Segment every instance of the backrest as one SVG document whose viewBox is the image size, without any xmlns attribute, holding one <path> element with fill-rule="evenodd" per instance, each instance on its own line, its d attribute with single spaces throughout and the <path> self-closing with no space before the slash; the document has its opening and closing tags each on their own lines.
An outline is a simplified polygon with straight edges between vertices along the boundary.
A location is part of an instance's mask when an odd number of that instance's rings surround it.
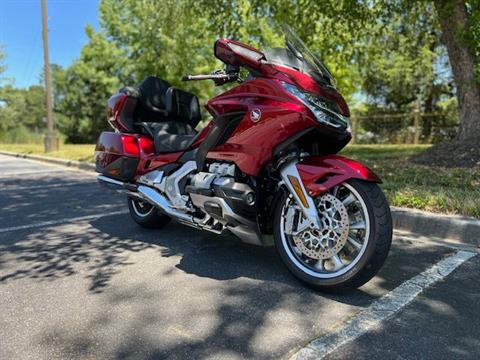
<svg viewBox="0 0 480 360">
<path fill-rule="evenodd" d="M 188 92 L 172 87 L 167 90 L 166 97 L 166 109 L 170 119 L 183 122 L 195 128 L 201 119 L 200 108 L 198 98 L 194 95 Z"/>
<path fill-rule="evenodd" d="M 133 125 L 133 122 L 140 123 L 144 122 L 149 123 L 172 121 L 178 121 L 190 125 L 193 129 L 201 119 L 200 108 L 198 98 L 194 95 L 185 91 L 171 87 L 169 82 L 153 76 L 149 76 L 142 81 L 136 89 L 132 88 L 125 88 L 120 91 L 129 95 L 126 106 L 121 114 L 130 129 Z"/>
<path fill-rule="evenodd" d="M 166 120 L 168 114 L 166 110 L 166 93 L 171 85 L 166 81 L 153 76 L 149 76 L 142 81 L 138 86 L 139 98 L 139 103 L 135 112 L 135 117 L 137 122 L 160 122 Z"/>
</svg>

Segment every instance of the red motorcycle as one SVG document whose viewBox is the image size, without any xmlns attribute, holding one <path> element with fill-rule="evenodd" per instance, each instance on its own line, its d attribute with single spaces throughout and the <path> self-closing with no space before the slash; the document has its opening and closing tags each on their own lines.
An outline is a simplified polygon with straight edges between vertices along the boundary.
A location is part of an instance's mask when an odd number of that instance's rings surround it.
<svg viewBox="0 0 480 360">
<path fill-rule="evenodd" d="M 103 132 L 98 140 L 95 156 L 99 182 L 127 193 L 131 218 L 143 227 L 163 227 L 172 219 L 191 226 L 218 234 L 229 231 L 245 242 L 257 245 L 275 245 L 282 260 L 296 277 L 314 287 L 326 290 L 341 290 L 360 286 L 368 281 L 379 271 L 388 254 L 392 237 L 392 223 L 388 203 L 377 184 L 381 181 L 371 170 L 356 161 L 336 155 L 351 139 L 348 105 L 337 90 L 332 76 L 322 63 L 291 30 L 287 30 L 285 48 L 270 49 L 264 52 L 239 42 L 220 38 L 214 45 L 214 55 L 226 64 L 225 69 L 208 75 L 184 76 L 185 81 L 211 79 L 219 86 L 232 81 L 239 84 L 207 102 L 206 108 L 214 119 L 198 134 L 195 128 L 201 119 L 199 103 L 195 95 L 173 87 L 167 81 L 148 76 L 137 88 L 124 88 L 110 98 L 108 120 L 116 132 Z M 249 72 L 246 80 L 240 77 L 241 66 Z"/>
</svg>

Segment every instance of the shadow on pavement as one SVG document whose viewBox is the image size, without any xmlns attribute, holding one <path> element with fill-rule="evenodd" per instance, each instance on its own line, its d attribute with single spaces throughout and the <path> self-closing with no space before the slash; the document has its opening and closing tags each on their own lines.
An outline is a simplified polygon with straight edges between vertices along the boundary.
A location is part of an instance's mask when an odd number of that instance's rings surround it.
<svg viewBox="0 0 480 360">
<path fill-rule="evenodd" d="M 140 228 L 124 215 L 100 218 L 89 223 L 71 224 L 25 232 L 23 236 L 0 241 L 0 285 L 22 279 L 33 279 L 37 281 L 53 281 L 75 275 L 83 277 L 88 283 L 88 294 L 98 296 L 99 307 L 88 312 L 82 324 L 65 322 L 49 325 L 39 340 L 42 347 L 61 349 L 62 357 L 75 358 L 91 357 L 129 359 L 200 358 L 278 358 L 344 320 L 376 298 L 427 267 L 444 255 L 447 251 L 431 247 L 418 247 L 406 242 L 396 242 L 391 255 L 381 273 L 371 282 L 362 288 L 343 295 L 319 293 L 301 284 L 290 275 L 277 256 L 273 248 L 262 248 L 246 245 L 231 236 L 218 236 L 173 224 L 162 230 L 148 231 Z M 140 265 L 133 259 L 149 251 L 149 272 L 141 276 L 133 275 L 129 269 Z M 129 274 L 120 281 L 113 280 Z"/>
</svg>

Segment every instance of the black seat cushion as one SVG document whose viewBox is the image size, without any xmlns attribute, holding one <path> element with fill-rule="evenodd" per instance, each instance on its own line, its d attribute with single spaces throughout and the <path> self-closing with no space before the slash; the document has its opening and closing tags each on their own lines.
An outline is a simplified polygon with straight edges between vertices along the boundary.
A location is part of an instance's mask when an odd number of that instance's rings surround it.
<svg viewBox="0 0 480 360">
<path fill-rule="evenodd" d="M 195 139 L 196 135 L 178 135 L 166 133 L 160 133 L 155 136 L 154 142 L 156 153 L 161 153 L 178 152 L 186 150 L 192 144 L 194 139 Z"/>
<path fill-rule="evenodd" d="M 186 150 L 193 142 L 197 134 L 197 133 L 190 125 L 176 121 L 167 121 L 165 122 L 148 124 L 153 134 L 156 153 L 161 153 L 176 152 Z"/>
</svg>

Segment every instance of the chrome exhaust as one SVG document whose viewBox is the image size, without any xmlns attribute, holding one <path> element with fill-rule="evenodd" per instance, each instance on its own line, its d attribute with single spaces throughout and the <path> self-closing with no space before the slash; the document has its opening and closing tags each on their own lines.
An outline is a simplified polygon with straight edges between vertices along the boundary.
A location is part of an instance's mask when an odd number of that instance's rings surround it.
<svg viewBox="0 0 480 360">
<path fill-rule="evenodd" d="M 167 215 L 186 225 L 220 234 L 224 231 L 216 230 L 205 224 L 212 218 L 210 213 L 205 212 L 206 218 L 202 219 L 197 218 L 173 208 L 171 202 L 163 195 L 155 189 L 146 185 L 138 184 L 126 183 L 100 174 L 97 178 L 99 183 L 111 189 L 123 192 L 133 197 L 151 204 Z M 255 222 L 246 219 L 234 213 L 224 199 L 216 197 L 210 197 L 191 193 L 192 202 L 203 210 L 206 202 L 212 202 L 218 205 L 222 208 L 222 217 L 217 219 L 229 230 L 243 241 L 247 243 L 258 245 L 263 245 L 262 237 Z M 230 219 L 234 220 L 238 225 L 234 225 L 230 223 Z"/>
<path fill-rule="evenodd" d="M 139 185 L 137 188 L 137 192 L 141 198 L 158 208 L 167 215 L 171 216 L 171 217 L 183 220 L 188 222 L 195 223 L 193 216 L 184 213 L 179 211 L 172 208 L 169 201 L 162 195 L 156 190 L 144 185 Z"/>
<path fill-rule="evenodd" d="M 193 216 L 181 212 L 172 208 L 170 203 L 164 196 L 154 189 L 144 185 L 138 185 L 130 183 L 126 183 L 100 174 L 97 179 L 100 184 L 110 189 L 117 191 L 124 192 L 131 196 L 147 202 L 151 204 L 167 215 L 180 220 L 196 225 Z"/>
</svg>

